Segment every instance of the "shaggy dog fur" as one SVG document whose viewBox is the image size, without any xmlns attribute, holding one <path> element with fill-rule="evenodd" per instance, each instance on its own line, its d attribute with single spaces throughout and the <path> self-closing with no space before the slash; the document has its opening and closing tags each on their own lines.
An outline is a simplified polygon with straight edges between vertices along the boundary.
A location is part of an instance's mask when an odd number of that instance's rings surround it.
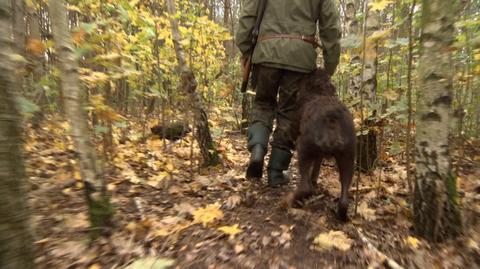
<svg viewBox="0 0 480 269">
<path fill-rule="evenodd" d="M 331 82 L 328 74 L 323 69 L 318 69 L 306 77 L 303 81 L 297 97 L 297 106 L 295 118 L 292 128 L 292 138 L 296 143 L 300 175 L 296 191 L 289 198 L 290 206 L 301 206 L 302 201 L 314 194 L 316 188 L 322 160 L 331 157 L 335 158 L 339 172 L 341 187 L 341 195 L 338 203 L 337 216 L 340 220 L 347 220 L 348 198 L 348 190 L 351 183 L 354 171 L 355 149 L 355 130 L 352 116 L 347 107 L 338 100 L 335 87 Z"/>
</svg>

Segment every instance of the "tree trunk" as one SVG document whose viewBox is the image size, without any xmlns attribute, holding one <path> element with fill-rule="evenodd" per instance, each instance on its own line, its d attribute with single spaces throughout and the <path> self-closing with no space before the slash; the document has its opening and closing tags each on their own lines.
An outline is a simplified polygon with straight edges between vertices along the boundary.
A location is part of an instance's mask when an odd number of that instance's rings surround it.
<svg viewBox="0 0 480 269">
<path fill-rule="evenodd" d="M 13 13 L 13 36 L 15 44 L 19 54 L 25 57 L 26 34 L 25 11 L 26 11 L 25 4 L 23 0 L 11 0 L 13 8 L 12 7 Z"/>
<path fill-rule="evenodd" d="M 55 47 L 58 54 L 59 63 L 59 67 L 61 71 L 61 84 L 62 88 L 65 113 L 71 124 L 72 136 L 79 154 L 81 175 L 85 186 L 86 196 L 89 209 L 91 225 L 91 236 L 94 238 L 103 233 L 108 231 L 113 213 L 113 209 L 110 204 L 106 191 L 105 184 L 101 169 L 97 164 L 95 149 L 90 140 L 90 132 L 85 111 L 82 104 L 83 99 L 79 87 L 78 64 L 75 58 L 72 41 L 67 22 L 67 12 L 63 0 L 49 0 L 49 8 L 52 24 L 52 28 L 55 41 Z"/>
<path fill-rule="evenodd" d="M 232 21 L 231 14 L 232 9 L 231 6 L 231 0 L 224 0 L 224 26 L 229 32 L 233 37 L 233 30 L 231 26 L 231 19 Z M 225 49 L 226 57 L 227 62 L 231 60 L 234 56 L 234 44 L 232 40 L 226 40 L 228 41 L 224 41 L 224 45 Z"/>
<path fill-rule="evenodd" d="M 461 231 L 461 218 L 458 207 L 455 177 L 451 174 L 451 161 L 449 157 L 449 125 L 452 102 L 451 46 L 454 40 L 454 8 L 455 4 L 453 0 L 423 0 L 422 13 L 422 54 L 420 58 L 419 68 L 420 90 L 418 95 L 417 108 L 416 155 L 416 177 L 413 201 L 414 227 L 417 234 L 429 240 L 437 242 L 457 236 Z"/>
<path fill-rule="evenodd" d="M 196 131 L 195 135 L 203 158 L 204 165 L 208 166 L 218 164 L 220 160 L 210 133 L 208 118 L 199 95 L 196 91 L 197 86 L 197 82 L 193 72 L 186 64 L 185 58 L 182 47 L 180 43 L 180 33 L 178 23 L 175 18 L 176 12 L 175 2 L 171 0 L 166 1 L 171 24 L 172 37 L 179 66 L 181 73 L 181 90 L 189 95 L 192 107 L 195 115 Z"/>
<path fill-rule="evenodd" d="M 365 2 L 364 17 L 365 15 L 363 30 L 363 53 L 361 61 L 362 68 L 360 73 L 353 78 L 350 84 L 351 90 L 360 95 L 360 106 L 362 118 L 362 133 L 357 136 L 357 164 L 361 171 L 370 172 L 374 169 L 378 157 L 377 142 L 377 134 L 373 127 L 376 121 L 367 118 L 373 117 L 378 111 L 372 111 L 368 108 L 372 106 L 376 99 L 377 81 L 377 50 L 378 48 L 377 41 L 368 39 L 372 34 L 380 28 L 379 16 L 378 12 L 369 10 L 368 1 Z M 369 130 L 368 134 L 363 134 L 363 130 Z M 353 16 L 350 11 L 348 16 Z M 354 16 L 352 21 L 355 21 Z M 367 112 L 366 116 L 364 111 Z"/>
<path fill-rule="evenodd" d="M 358 42 L 360 39 L 360 27 L 357 19 L 356 18 L 356 10 L 359 7 L 355 5 L 354 1 L 349 1 L 346 5 L 345 19 L 347 26 L 347 37 Z M 355 72 L 350 79 L 349 84 L 349 90 L 352 95 L 355 96 L 360 92 L 361 86 L 361 79 L 360 72 Z M 361 57 L 357 50 L 351 50 L 351 57 L 350 62 L 352 66 L 361 66 Z"/>
<path fill-rule="evenodd" d="M 416 0 L 412 0 L 411 9 L 408 22 L 409 26 L 409 33 L 408 40 L 409 38 L 408 53 L 408 61 L 407 80 L 408 86 L 407 90 L 408 106 L 407 135 L 406 138 L 406 159 L 407 181 L 410 195 L 412 193 L 411 172 L 411 159 L 412 155 L 411 152 L 412 128 L 413 122 L 412 99 L 412 83 L 413 55 L 413 18 L 416 4 Z"/>
<path fill-rule="evenodd" d="M 21 268 L 34 268 L 33 242 L 28 221 L 29 215 L 26 193 L 26 179 L 21 146 L 21 130 L 20 125 L 21 119 L 15 101 L 18 87 L 15 80 L 15 64 L 12 60 L 12 31 L 11 11 L 8 1 L 0 1 L 0 268 L 12 269 Z"/>
<path fill-rule="evenodd" d="M 25 4 L 23 0 L 10 0 L 12 4 L 13 18 L 13 40 L 15 44 L 15 52 L 25 58 L 26 54 L 26 44 L 25 40 L 26 36 L 25 9 Z M 18 88 L 17 89 L 23 92 L 24 80 L 24 72 L 25 64 L 23 63 L 17 62 L 16 70 L 15 74 L 17 82 L 16 83 Z M 21 72 L 17 71 L 21 70 Z"/>
<path fill-rule="evenodd" d="M 40 54 L 37 52 L 32 51 L 28 51 L 27 55 L 29 64 L 29 68 L 31 81 L 30 85 L 32 85 L 37 93 L 37 96 L 35 102 L 40 108 L 40 110 L 35 112 L 31 120 L 33 128 L 37 128 L 41 126 L 41 123 L 47 111 L 47 107 L 48 103 L 47 93 L 45 89 L 39 85 L 39 82 L 42 78 L 44 74 L 44 66 L 45 58 L 43 52 Z M 29 7 L 27 10 L 27 23 L 29 31 L 28 42 L 41 42 L 40 21 L 39 10 L 33 7 Z"/>
</svg>

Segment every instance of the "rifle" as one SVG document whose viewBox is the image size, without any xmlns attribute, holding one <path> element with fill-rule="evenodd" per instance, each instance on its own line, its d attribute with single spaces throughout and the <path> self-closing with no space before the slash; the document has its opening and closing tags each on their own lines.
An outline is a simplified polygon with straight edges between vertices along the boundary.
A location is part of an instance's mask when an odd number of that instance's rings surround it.
<svg viewBox="0 0 480 269">
<path fill-rule="evenodd" d="M 264 14 L 266 8 L 266 4 L 267 0 L 259 0 L 257 11 L 257 15 L 255 25 L 252 31 L 252 46 L 247 56 L 242 63 L 243 71 L 243 79 L 241 88 L 241 92 L 244 93 L 246 92 L 250 78 L 250 75 L 252 67 L 252 61 L 253 53 L 257 43 L 261 24 Z"/>
</svg>

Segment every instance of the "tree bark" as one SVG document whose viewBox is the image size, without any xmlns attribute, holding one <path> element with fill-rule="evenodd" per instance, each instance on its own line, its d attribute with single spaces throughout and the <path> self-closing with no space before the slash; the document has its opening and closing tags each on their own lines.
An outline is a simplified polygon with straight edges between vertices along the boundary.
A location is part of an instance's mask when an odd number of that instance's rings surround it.
<svg viewBox="0 0 480 269">
<path fill-rule="evenodd" d="M 231 17 L 231 13 L 232 9 L 231 4 L 231 0 L 224 0 L 224 26 L 229 32 L 233 37 L 233 31 L 231 23 L 232 18 Z M 234 44 L 232 40 L 226 40 L 228 41 L 224 41 L 224 45 L 225 49 L 226 57 L 227 62 L 231 60 L 234 56 Z"/>
<path fill-rule="evenodd" d="M 406 139 L 406 160 L 407 180 L 410 196 L 412 192 L 411 173 L 411 147 L 413 118 L 412 103 L 412 83 L 413 55 L 413 18 L 416 4 L 416 0 L 413 0 L 411 6 L 411 10 L 408 21 L 409 25 L 409 33 L 408 40 L 409 38 L 408 51 L 408 64 L 407 79 L 408 87 L 407 89 L 408 107 L 407 134 Z"/>
<path fill-rule="evenodd" d="M 33 240 L 28 219 L 30 214 L 27 204 L 25 170 L 23 161 L 21 141 L 21 117 L 15 102 L 18 86 L 15 79 L 15 64 L 12 60 L 12 27 L 11 8 L 7 1 L 0 1 L 0 268 L 12 269 L 21 268 L 34 268 Z"/>
<path fill-rule="evenodd" d="M 455 177 L 451 174 L 451 161 L 449 155 L 449 125 L 452 103 L 452 75 L 451 68 L 452 64 L 451 49 L 454 39 L 454 8 L 455 4 L 453 0 L 423 0 L 422 13 L 422 52 L 419 65 L 420 90 L 418 95 L 417 108 L 416 157 L 416 176 L 413 201 L 414 227 L 417 234 L 431 241 L 437 242 L 457 236 L 461 231 L 461 218 L 458 207 Z"/>
<path fill-rule="evenodd" d="M 347 26 L 347 37 L 353 40 L 360 41 L 360 28 L 358 20 L 356 18 L 356 11 L 358 7 L 354 1 L 349 1 L 346 5 L 345 18 Z M 353 96 L 357 96 L 359 94 L 361 87 L 361 79 L 360 72 L 354 72 L 353 76 L 349 79 L 349 91 Z M 350 62 L 352 66 L 360 66 L 362 61 L 361 62 L 361 57 L 357 50 L 351 50 L 351 57 Z"/>
<path fill-rule="evenodd" d="M 26 28 L 25 15 L 26 11 L 25 2 L 22 0 L 11 0 L 12 4 L 13 16 L 13 36 L 16 47 L 20 55 L 25 56 L 26 34 Z"/>
<path fill-rule="evenodd" d="M 368 119 L 375 116 L 377 112 L 369 109 L 375 101 L 376 97 L 377 83 L 377 68 L 378 62 L 377 47 L 378 49 L 377 41 L 368 39 L 372 34 L 380 28 L 379 16 L 378 12 L 369 10 L 368 1 L 364 2 L 364 9 L 363 42 L 363 52 L 361 60 L 359 56 L 355 56 L 352 61 L 355 59 L 355 63 L 361 62 L 361 71 L 353 77 L 350 83 L 352 92 L 360 98 L 360 107 L 362 118 L 362 123 L 361 134 L 357 136 L 357 164 L 361 171 L 369 172 L 373 171 L 378 158 L 377 141 L 377 132 L 372 128 L 376 121 Z M 359 35 L 352 31 L 358 31 L 358 27 L 354 27 L 355 23 L 355 12 L 352 12 L 352 2 L 347 5 L 347 12 L 349 15 L 349 27 L 354 35 Z M 363 130 L 369 130 L 368 134 L 363 134 Z M 365 111 L 368 113 L 365 115 Z"/>
<path fill-rule="evenodd" d="M 73 44 L 68 27 L 67 16 L 67 12 L 63 0 L 49 0 L 49 10 L 51 18 L 56 51 L 58 53 L 59 67 L 62 74 L 61 79 L 64 107 L 66 115 L 70 122 L 72 135 L 76 148 L 79 153 L 81 174 L 85 187 L 87 203 L 88 203 L 91 226 L 91 237 L 95 238 L 108 231 L 113 214 L 113 210 L 106 192 L 105 184 L 101 169 L 97 164 L 97 160 L 95 150 L 90 139 L 91 135 L 88 125 L 86 113 L 82 105 L 83 97 L 80 91 L 79 85 L 78 66 L 73 49 Z"/>
<path fill-rule="evenodd" d="M 195 116 L 196 130 L 195 134 L 197 142 L 198 142 L 205 166 L 215 165 L 220 162 L 219 156 L 212 139 L 209 127 L 208 118 L 207 114 L 204 109 L 201 98 L 197 92 L 197 82 L 193 71 L 187 66 L 183 50 L 180 41 L 181 38 L 179 29 L 178 22 L 175 18 L 176 12 L 175 2 L 171 0 L 166 1 L 171 24 L 172 35 L 175 51 L 181 74 L 181 90 L 187 94 L 190 98 L 191 103 Z"/>
</svg>

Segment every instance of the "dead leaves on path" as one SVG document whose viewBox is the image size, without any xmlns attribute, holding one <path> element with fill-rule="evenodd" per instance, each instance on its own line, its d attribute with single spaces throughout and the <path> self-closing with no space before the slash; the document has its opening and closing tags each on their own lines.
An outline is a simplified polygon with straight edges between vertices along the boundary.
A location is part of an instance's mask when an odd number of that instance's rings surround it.
<svg viewBox="0 0 480 269">
<path fill-rule="evenodd" d="M 314 240 L 314 249 L 319 250 L 330 250 L 334 248 L 338 249 L 342 251 L 346 251 L 350 249 L 353 242 L 353 240 L 348 237 L 344 232 L 340 231 L 330 231 L 327 233 L 322 233 L 317 236 Z"/>
<path fill-rule="evenodd" d="M 220 209 L 220 205 L 218 204 L 212 204 L 214 205 L 209 205 L 204 208 L 197 209 L 194 213 L 193 211 L 194 222 L 195 224 L 200 223 L 205 227 L 210 223 L 216 220 L 222 219 L 223 217 L 223 213 Z"/>
<path fill-rule="evenodd" d="M 169 268 L 175 264 L 174 260 L 168 259 L 159 258 L 151 256 L 149 256 L 137 260 L 125 268 L 128 269 L 165 269 Z"/>
<path fill-rule="evenodd" d="M 240 229 L 238 224 L 234 224 L 236 225 L 228 226 L 223 226 L 217 229 L 225 234 L 230 236 L 230 238 L 234 238 L 235 236 L 243 231 L 244 230 Z"/>
</svg>

